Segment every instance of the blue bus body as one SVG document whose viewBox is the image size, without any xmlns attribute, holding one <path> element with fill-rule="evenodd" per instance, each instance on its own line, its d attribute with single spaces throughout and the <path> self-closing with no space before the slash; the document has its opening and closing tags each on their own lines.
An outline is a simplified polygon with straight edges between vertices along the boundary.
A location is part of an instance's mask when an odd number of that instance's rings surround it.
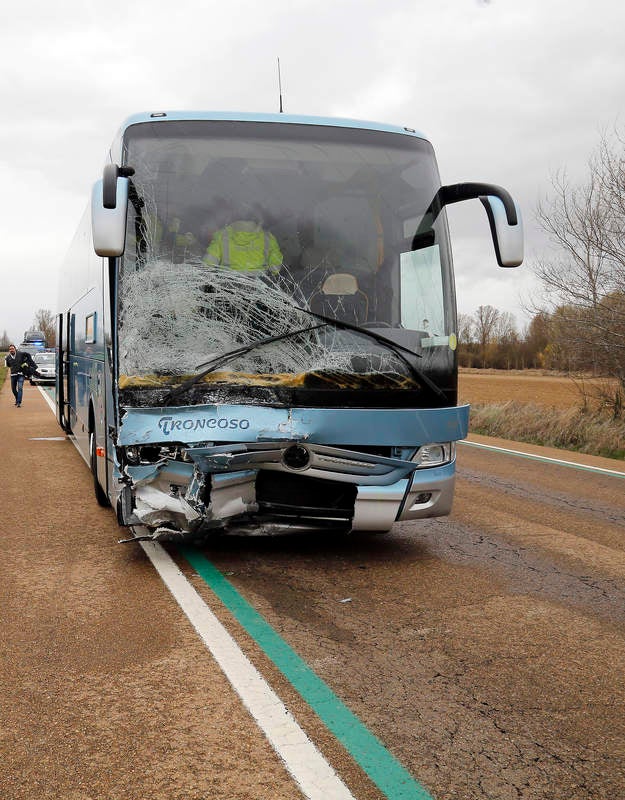
<svg viewBox="0 0 625 800">
<path fill-rule="evenodd" d="M 486 209 L 501 266 L 519 264 L 520 223 L 504 190 L 478 183 L 441 188 L 431 147 L 423 136 L 409 129 L 356 121 L 263 114 L 165 112 L 128 118 L 114 141 L 104 179 L 97 183 L 63 266 L 59 298 L 57 392 L 58 419 L 92 469 L 97 502 L 113 505 L 120 523 L 151 539 L 194 539 L 213 534 L 337 530 L 388 531 L 394 522 L 448 514 L 454 497 L 455 442 L 468 434 L 468 406 L 457 406 L 455 296 L 444 204 L 478 196 Z M 262 225 L 247 207 L 253 196 L 280 249 L 281 269 L 250 270 L 213 261 L 215 235 L 225 208 L 245 207 L 246 218 L 220 230 L 256 236 Z M 328 240 L 340 238 L 341 256 Z"/>
</svg>

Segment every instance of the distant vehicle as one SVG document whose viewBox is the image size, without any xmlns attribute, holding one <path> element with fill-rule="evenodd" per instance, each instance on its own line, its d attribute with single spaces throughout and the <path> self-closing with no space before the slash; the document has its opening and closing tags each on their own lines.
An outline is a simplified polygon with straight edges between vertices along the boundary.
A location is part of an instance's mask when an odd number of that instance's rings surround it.
<svg viewBox="0 0 625 800">
<path fill-rule="evenodd" d="M 23 341 L 20 345 L 18 349 L 24 352 L 28 352 L 32 354 L 45 350 L 47 346 L 46 337 L 44 331 L 34 330 L 25 332 Z"/>
<path fill-rule="evenodd" d="M 33 354 L 33 359 L 37 367 L 37 373 L 32 376 L 30 380 L 31 385 L 39 383 L 54 383 L 56 380 L 56 357 L 54 351 L 40 351 Z"/>
</svg>

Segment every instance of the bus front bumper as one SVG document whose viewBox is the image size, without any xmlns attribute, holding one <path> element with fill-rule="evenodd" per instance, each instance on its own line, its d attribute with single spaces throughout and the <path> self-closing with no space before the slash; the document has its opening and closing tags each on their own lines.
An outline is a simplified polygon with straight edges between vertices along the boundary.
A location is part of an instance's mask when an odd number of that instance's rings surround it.
<svg viewBox="0 0 625 800">
<path fill-rule="evenodd" d="M 266 472 L 260 478 L 258 469 L 241 469 L 218 473 L 207 473 L 190 464 L 171 463 L 154 473 L 145 469 L 126 470 L 134 479 L 119 484 L 118 519 L 122 525 L 140 525 L 151 533 L 148 538 L 167 540 L 202 538 L 212 534 L 263 535 L 331 530 L 384 532 L 390 530 L 395 522 L 442 516 L 451 511 L 455 478 L 455 461 L 444 465 L 414 470 L 404 477 L 384 483 L 350 481 L 336 481 L 336 473 L 325 480 L 317 475 L 313 482 L 312 494 L 308 488 L 305 495 L 298 495 L 298 484 L 288 484 L 290 474 L 279 470 Z"/>
<path fill-rule="evenodd" d="M 384 531 L 389 530 L 395 521 L 406 521 L 448 515 L 451 510 L 453 499 L 455 480 L 455 461 L 449 464 L 415 471 L 411 478 L 401 480 L 390 486 L 359 486 L 352 529 L 357 530 Z"/>
</svg>

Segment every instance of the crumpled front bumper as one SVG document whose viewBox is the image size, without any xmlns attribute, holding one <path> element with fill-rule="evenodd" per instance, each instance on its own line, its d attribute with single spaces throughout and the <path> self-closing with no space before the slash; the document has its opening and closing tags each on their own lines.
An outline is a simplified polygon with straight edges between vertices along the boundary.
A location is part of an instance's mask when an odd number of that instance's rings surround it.
<svg viewBox="0 0 625 800">
<path fill-rule="evenodd" d="M 116 445 L 120 454 L 135 446 L 166 454 L 160 459 L 131 464 L 122 460 L 113 473 L 113 496 L 117 495 L 118 519 L 122 525 L 143 525 L 154 538 L 187 538 L 215 533 L 274 533 L 330 529 L 384 531 L 397 521 L 449 514 L 453 495 L 455 459 L 443 465 L 420 467 L 411 460 L 419 447 L 434 442 L 452 442 L 467 435 L 468 407 L 432 409 L 292 409 L 232 405 L 159 409 L 147 408 L 125 409 Z"/>
<path fill-rule="evenodd" d="M 299 442 L 261 443 L 184 449 L 186 461 L 165 460 L 152 465 L 126 466 L 121 484 L 120 502 L 124 507 L 120 521 L 124 524 L 139 524 L 152 531 L 152 539 L 201 537 L 211 533 L 266 534 L 334 529 L 358 531 L 387 531 L 397 521 L 448 514 L 451 507 L 454 483 L 454 463 L 417 470 L 413 462 Z M 294 467 L 288 466 L 289 453 L 299 456 Z"/>
</svg>

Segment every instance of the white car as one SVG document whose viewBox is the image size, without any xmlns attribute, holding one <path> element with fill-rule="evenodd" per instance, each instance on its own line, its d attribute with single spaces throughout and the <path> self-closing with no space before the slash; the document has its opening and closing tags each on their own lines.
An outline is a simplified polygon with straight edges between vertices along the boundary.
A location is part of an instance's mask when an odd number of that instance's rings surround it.
<svg viewBox="0 0 625 800">
<path fill-rule="evenodd" d="M 42 383 L 54 383 L 56 380 L 56 360 L 55 352 L 39 352 L 32 355 L 33 359 L 37 367 L 37 371 L 30 379 L 31 384 Z"/>
</svg>

